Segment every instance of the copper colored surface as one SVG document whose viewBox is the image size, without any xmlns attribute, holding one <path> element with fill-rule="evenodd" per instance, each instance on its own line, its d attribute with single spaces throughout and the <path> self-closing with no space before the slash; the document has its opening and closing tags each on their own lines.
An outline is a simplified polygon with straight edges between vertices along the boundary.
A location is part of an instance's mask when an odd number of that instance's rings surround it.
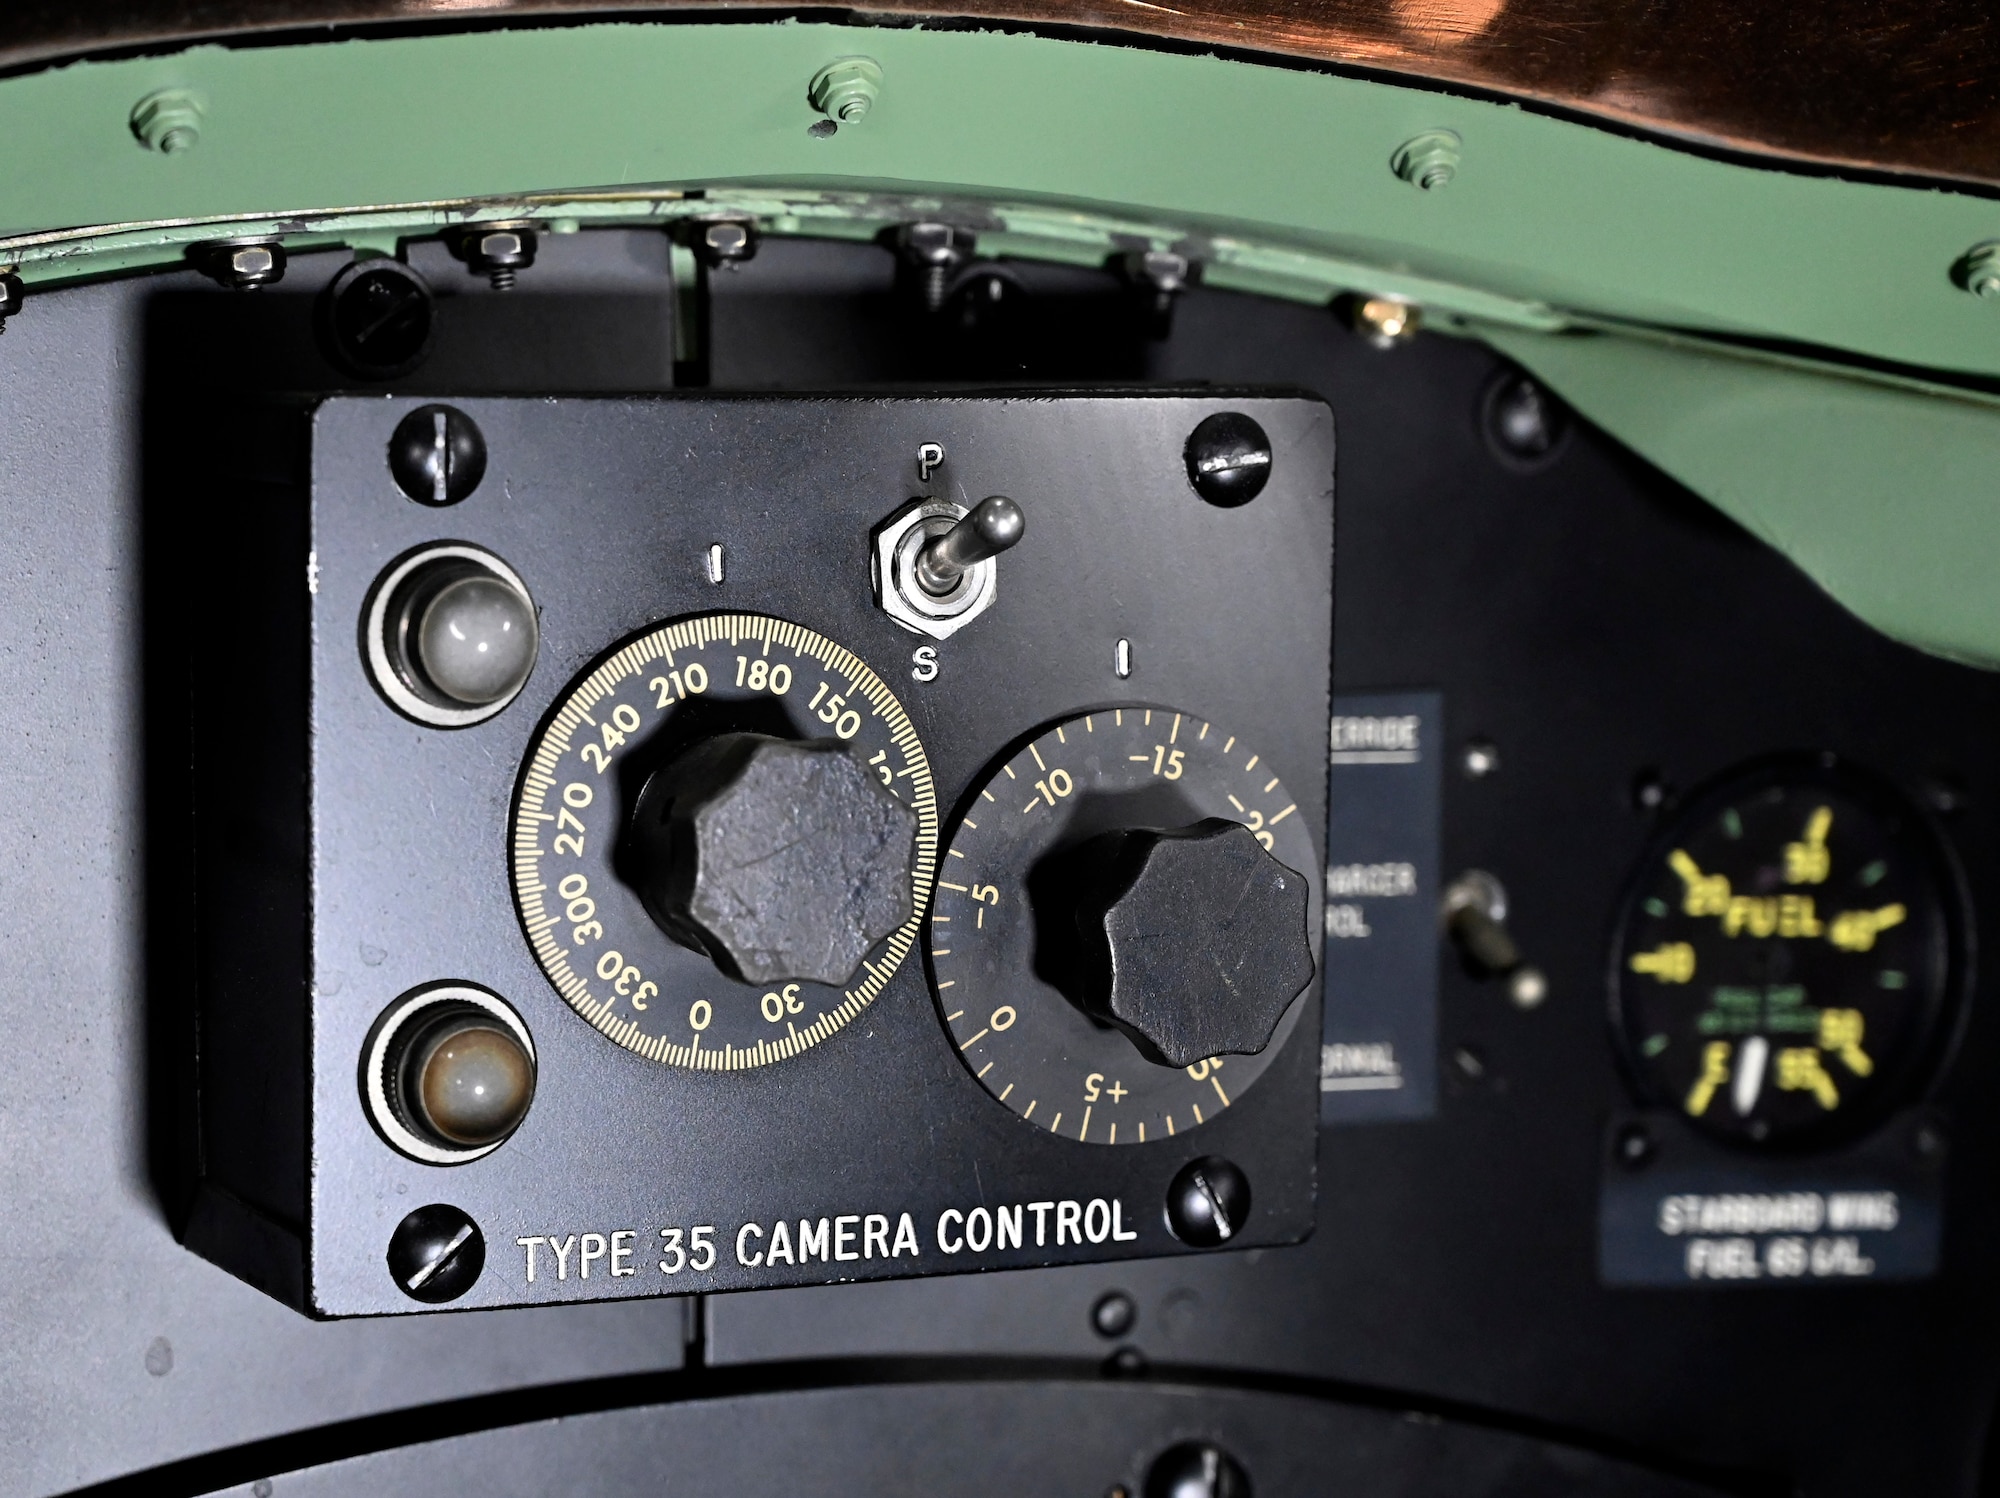
<svg viewBox="0 0 2000 1498">
<path fill-rule="evenodd" d="M 963 17 L 1118 32 L 1369 69 L 1534 100 L 1637 127 L 1736 149 L 1856 167 L 2000 183 L 2000 20 L 1990 0 L 1470 0 L 878 0 L 869 0 L 869 12 Z M 7 6 L 0 67 L 17 68 L 90 51 L 334 25 L 457 24 L 491 18 L 665 16 L 727 10 L 798 9 L 777 0 L 229 0 L 29 0 Z"/>
</svg>

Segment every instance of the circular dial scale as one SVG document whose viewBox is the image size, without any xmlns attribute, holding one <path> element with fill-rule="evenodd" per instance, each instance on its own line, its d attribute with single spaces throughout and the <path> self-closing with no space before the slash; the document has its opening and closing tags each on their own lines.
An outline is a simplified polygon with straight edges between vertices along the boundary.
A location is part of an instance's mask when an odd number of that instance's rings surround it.
<svg viewBox="0 0 2000 1498">
<path fill-rule="evenodd" d="M 756 1067 L 794 1057 L 844 1027 L 877 997 L 914 944 L 933 881 L 939 828 L 932 771 L 909 718 L 887 686 L 855 654 L 805 627 L 760 614 L 722 614 L 659 625 L 627 641 L 564 694 L 531 745 L 514 804 L 512 873 L 517 909 L 541 969 L 572 1009 L 619 1044 L 663 1064 L 710 1071 Z M 797 761 L 837 748 L 862 769 L 834 766 L 873 797 L 877 784 L 900 805 L 882 808 L 914 827 L 914 853 L 896 856 L 893 877 L 910 881 L 907 905 L 900 889 L 890 892 L 908 917 L 858 961 L 838 964 L 855 982 L 744 981 L 688 941 L 676 940 L 649 911 L 644 895 L 649 854 L 634 831 L 635 814 L 649 782 L 719 743 L 777 750 Z"/>
<path fill-rule="evenodd" d="M 1802 765 L 1740 779 L 1694 805 L 1643 873 L 1615 949 L 1615 1018 L 1629 1064 L 1647 1091 L 1709 1133 L 1753 1144 L 1804 1141 L 1879 1117 L 1925 1052 L 1947 989 L 1951 938 L 1943 862 L 1924 826 L 1881 787 L 1855 776 Z"/>
<path fill-rule="evenodd" d="M 1257 1080 L 1295 1026 L 1301 1006 L 1294 1001 L 1313 971 L 1306 940 L 1320 918 L 1316 882 L 1299 872 L 1317 866 L 1311 835 L 1285 786 L 1251 747 L 1220 726 L 1163 707 L 1124 707 L 1074 717 L 1046 730 L 998 768 L 969 801 L 940 872 L 927 939 L 936 996 L 961 1058 L 988 1092 L 1025 1120 L 1067 1137 L 1095 1144 L 1137 1144 L 1186 1132 L 1225 1109 Z M 1064 857 L 1121 828 L 1186 828 L 1210 818 L 1243 825 L 1275 860 L 1269 871 L 1288 886 L 1302 930 L 1285 935 L 1302 970 L 1269 973 L 1283 1015 L 1256 1053 L 1206 1057 L 1183 1067 L 1148 1059 L 1126 1033 L 1087 1012 L 1076 991 L 1075 901 L 1064 885 Z"/>
</svg>

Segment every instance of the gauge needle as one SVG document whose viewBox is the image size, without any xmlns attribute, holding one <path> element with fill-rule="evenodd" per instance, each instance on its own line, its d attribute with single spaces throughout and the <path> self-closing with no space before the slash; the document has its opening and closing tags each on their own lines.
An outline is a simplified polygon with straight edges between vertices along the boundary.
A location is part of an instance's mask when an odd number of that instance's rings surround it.
<svg viewBox="0 0 2000 1498">
<path fill-rule="evenodd" d="M 1737 1116 L 1746 1116 L 1754 1109 L 1762 1089 L 1770 1048 L 1768 1040 L 1759 1034 L 1745 1039 L 1738 1053 L 1737 1065 L 1731 1086 L 1732 1103 Z"/>
</svg>

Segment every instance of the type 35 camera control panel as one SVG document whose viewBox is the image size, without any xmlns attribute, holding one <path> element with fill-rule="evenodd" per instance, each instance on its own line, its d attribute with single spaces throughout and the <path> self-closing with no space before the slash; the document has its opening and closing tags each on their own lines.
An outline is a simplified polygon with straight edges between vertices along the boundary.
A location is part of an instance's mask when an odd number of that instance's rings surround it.
<svg viewBox="0 0 2000 1498">
<path fill-rule="evenodd" d="M 191 576 L 194 878 L 201 1174 L 187 1244 L 306 1312 L 331 1316 L 604 1299 L 1064 1263 L 1297 1241 L 1312 1224 L 1331 614 L 1333 429 L 1324 404 L 1279 391 L 962 397 L 336 398 L 258 416 L 265 462 L 206 491 Z"/>
</svg>

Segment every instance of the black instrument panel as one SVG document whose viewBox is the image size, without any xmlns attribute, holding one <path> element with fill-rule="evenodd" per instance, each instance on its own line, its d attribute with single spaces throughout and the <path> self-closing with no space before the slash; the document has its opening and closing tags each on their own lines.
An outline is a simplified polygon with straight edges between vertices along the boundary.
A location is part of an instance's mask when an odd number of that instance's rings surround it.
<svg viewBox="0 0 2000 1498">
<path fill-rule="evenodd" d="M 1980 936 L 2000 878 L 1988 744 L 2000 707 L 1991 677 L 1887 642 L 1844 614 L 1785 562 L 1573 419 L 1543 459 L 1501 461 L 1484 414 L 1513 372 L 1476 344 L 1433 335 L 1383 352 L 1348 334 L 1324 311 L 1198 290 L 1182 298 L 1167 341 L 1120 340 L 1111 278 L 1025 267 L 1025 326 L 962 346 L 898 332 L 889 259 L 873 247 L 769 243 L 739 272 L 712 278 L 713 384 L 801 390 L 949 378 L 1292 385 L 1325 398 L 1340 436 L 1334 694 L 1436 703 L 1441 730 L 1422 744 L 1441 793 L 1435 885 L 1364 873 L 1341 896 L 1371 932 L 1412 940 L 1401 914 L 1478 870 L 1506 888 L 1505 934 L 1547 985 L 1536 1005 L 1436 924 L 1436 1098 L 1429 1117 L 1321 1129 L 1314 1234 L 1303 1246 L 925 1281 L 704 1296 L 684 1322 L 678 1302 L 359 1323 L 338 1329 L 375 1371 L 330 1393 L 294 1373 L 332 1343 L 176 1245 L 174 989 L 150 982 L 144 1011 L 120 1031 L 133 980 L 76 962 L 98 930 L 141 931 L 128 884 L 97 873 L 31 954 L 75 996 L 61 1018 L 19 1020 L 22 1104 L 37 1146 L 8 1163 L 11 1192 L 47 1203 L 46 1230 L 137 1247 L 84 1250 L 48 1293 L 9 1292 L 21 1345 L 63 1349 L 8 1374 L 64 1395 L 19 1418 L 44 1456 L 21 1469 L 24 1492 L 131 1474 L 187 1492 L 538 1415 L 672 1404 L 734 1419 L 838 1419 L 795 1391 L 822 1371 L 890 1383 L 994 1369 L 1119 1386 L 1162 1414 L 1122 1415 L 1132 1450 L 1115 1457 L 1080 1402 L 1077 1451 L 1102 1455 L 1103 1486 L 1136 1482 L 1171 1441 L 1203 1437 L 1234 1449 L 1263 1493 L 1311 1483 L 1232 1410 L 1267 1399 L 1394 1416 L 1365 1479 L 1443 1493 L 1527 1458 L 1468 1454 L 1490 1438 L 1539 1442 L 1586 1490 L 1974 1494 L 1997 1373 L 1992 1295 L 1995 1041 L 1981 1011 Z M 1619 945 L 1624 897 L 1714 785 L 1777 754 L 1808 764 L 1827 754 L 1879 785 L 1963 871 L 1964 906 L 1927 1043 L 1860 1125 L 1785 1148 L 1712 1138 L 1686 1117 L 1687 1088 L 1643 1086 L 1610 1013 L 1610 966 L 1679 937 Z M 184 647 L 168 616 L 131 610 L 116 637 L 81 630 L 54 595 L 117 609 L 119 575 L 159 580 L 185 557 L 177 450 L 250 387 L 339 388 L 310 345 L 314 257 L 300 257 L 289 284 L 249 299 L 169 285 L 82 291 L 10 333 L 7 357 L 66 398 L 37 409 L 49 432 L 127 422 L 141 467 L 85 466 L 67 487 L 49 482 L 60 446 L 8 491 L 43 570 L 20 604 L 56 652 L 9 658 L 18 721 L 40 745 L 55 684 L 97 673 L 114 644 L 150 666 Z M 1936 1258 L 1910 1275 L 1688 1280 L 1680 1245 L 1671 1284 L 1606 1283 L 1605 1211 L 1621 1182 L 1660 1196 L 1770 1197 L 1893 1189 L 1935 1204 Z M 564 255 L 606 260 L 593 234 L 549 246 L 542 286 L 441 297 L 449 337 L 399 413 L 442 391 L 660 388 L 658 369 L 511 364 L 478 329 L 564 313 Z M 14 764 L 18 795 L 44 805 L 48 840 L 21 843 L 26 870 L 45 878 L 110 815 L 139 817 L 143 784 L 111 726 L 69 738 L 96 791 L 51 797 L 45 755 Z M 576 312 L 624 327 L 665 288 L 661 273 L 619 270 L 631 308 L 607 318 L 601 264 Z M 545 705 L 607 645 L 664 613 L 640 609 L 535 684 Z M 651 1065 L 592 1033 L 550 991 L 534 1040 L 556 1019 L 642 1077 Z M 1001 736 L 957 761 L 963 789 L 1029 741 Z M 129 383 L 79 375 L 76 348 L 129 357 Z M 946 1050 L 938 1079 L 1018 1127 Z M 909 1012 L 940 1037 L 943 1019 L 919 962 Z M 98 1115 L 123 1118 L 154 1164 L 133 1168 Z M 706 538 L 685 549 L 688 596 L 704 597 Z M 944 1382 L 935 1397 L 970 1412 L 989 1391 Z M 306 1441 L 286 1434 L 373 1412 L 377 1420 Z M 76 1053 L 79 1024 L 125 1048 Z M 367 1131 L 350 1066 L 338 1095 Z M 388 1185 L 383 1220 L 421 1204 Z M 1094 701 L 1054 702 L 1023 734 Z M 504 826 L 513 783 L 504 776 L 491 814 Z M 136 719 L 156 752 L 163 714 Z M 1783 839 L 1808 843 L 1813 806 Z"/>
<path fill-rule="evenodd" d="M 194 659 L 197 986 L 207 1047 L 199 1078 L 204 1160 L 191 1245 L 317 1315 L 503 1305 L 946 1272 L 1299 1239 L 1311 1226 L 1319 844 L 1332 522 L 1330 413 L 1311 399 L 1220 391 L 1182 397 L 462 399 L 448 405 L 337 398 L 266 418 L 309 438 L 310 491 L 223 490 L 206 522 L 199 641 L 217 638 L 251 586 L 269 620 L 259 655 Z M 1242 868 L 1204 864 L 1182 921 L 1266 877 L 1291 895 L 1269 939 L 1287 962 L 1261 1029 L 1215 1032 L 1171 1059 L 1107 1030 L 1113 1060 L 1169 1078 L 1233 1063 L 1244 1085 L 1126 1128 L 1129 1150 L 1087 1149 L 1087 1067 L 1018 1114 L 978 1087 L 939 1015 L 957 1007 L 944 943 L 916 954 L 919 927 L 975 887 L 1081 929 L 1073 897 L 1038 894 L 1035 871 L 967 852 L 964 822 L 943 847 L 939 815 L 1008 740 L 1088 709 L 1146 782 L 1184 779 L 1177 712 L 1146 703 L 1201 703 L 1219 728 L 1201 752 L 1231 778 L 1212 806 L 1134 805 L 1056 767 L 1022 794 L 1084 820 L 1052 841 L 1043 865 L 1090 834 L 1161 837 L 1174 853 L 1220 809 Z M 941 498 L 1014 495 L 1028 528 L 946 639 L 914 632 L 891 612 L 894 562 L 870 554 L 922 488 Z M 1267 431 L 1269 481 L 1251 504 L 1214 506 L 1187 481 L 1189 433 L 1224 409 Z M 411 417 L 480 435 L 484 479 L 447 507 L 412 499 L 386 456 Z M 529 1073 L 515 1117 L 486 1137 L 443 1126 L 411 1073 L 499 1089 L 489 1055 L 462 1054 L 468 1024 Z M 1246 1183 L 1213 1235 L 1188 1236 L 1177 1202 L 1226 1178 Z M 1181 996 L 1184 1010 L 1219 1013 L 1256 972 Z M 1002 1030 L 1016 969 L 1001 963 L 981 1007 Z M 309 1035 L 305 1075 L 255 1060 Z M 254 764 L 236 744 L 247 716 L 268 725 Z M 509 590 L 535 640 L 510 645 Z M 528 662 L 484 676 L 479 647 Z M 1145 882 L 1115 892 L 1118 910 L 1147 897 Z M 243 1136 L 290 1160 L 245 1158 Z"/>
</svg>

